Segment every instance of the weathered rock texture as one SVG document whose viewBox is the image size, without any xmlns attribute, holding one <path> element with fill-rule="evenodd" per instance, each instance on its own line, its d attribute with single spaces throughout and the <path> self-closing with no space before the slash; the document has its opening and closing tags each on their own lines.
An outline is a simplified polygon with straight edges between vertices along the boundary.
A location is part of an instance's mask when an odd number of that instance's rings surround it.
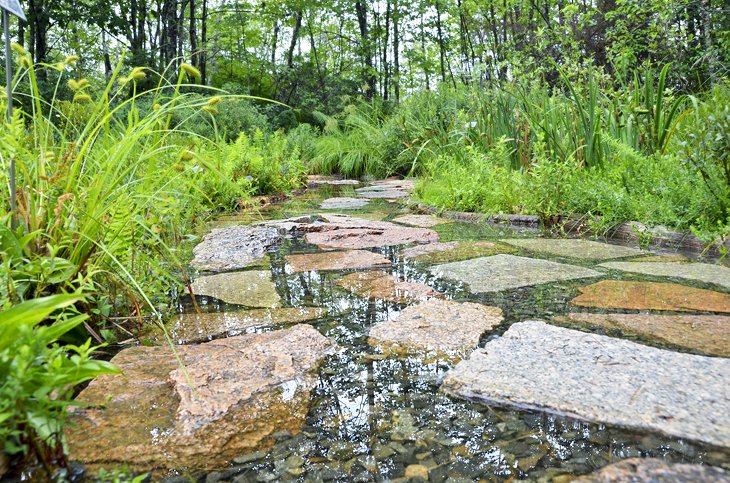
<svg viewBox="0 0 730 483">
<path fill-rule="evenodd" d="M 515 252 L 516 248 L 505 244 L 485 241 L 470 241 L 458 242 L 454 241 L 443 243 L 433 243 L 411 247 L 406 249 L 401 252 L 401 256 L 405 258 L 431 264 L 445 263 L 470 259 L 475 258 Z"/>
<path fill-rule="evenodd" d="M 217 272 L 244 268 L 263 258 L 267 252 L 278 245 L 282 238 L 275 228 L 261 226 L 235 226 L 215 229 L 204 237 L 203 241 L 193 249 L 195 257 L 191 263 L 192 266 L 200 270 Z"/>
<path fill-rule="evenodd" d="M 474 351 L 468 360 L 460 362 L 445 378 L 441 389 L 450 394 L 491 404 L 507 405 L 550 412 L 590 421 L 642 430 L 656 431 L 669 435 L 719 446 L 730 446 L 730 394 L 727 383 L 730 366 L 730 359 L 693 355 L 663 350 L 623 340 L 549 325 L 538 320 L 513 324 L 503 336 Z"/>
<path fill-rule="evenodd" d="M 435 226 L 451 222 L 448 220 L 429 215 L 404 215 L 399 217 L 394 218 L 392 221 L 397 223 L 419 227 L 429 228 Z"/>
<path fill-rule="evenodd" d="M 365 250 L 348 250 L 344 251 L 290 255 L 285 258 L 291 271 L 296 272 L 315 271 L 338 270 L 356 269 L 387 268 L 391 266 L 391 262 L 385 256 Z"/>
<path fill-rule="evenodd" d="M 430 269 L 435 275 L 465 283 L 474 292 L 493 292 L 557 281 L 601 276 L 601 273 L 586 268 L 543 260 L 503 254 L 435 266 Z"/>
<path fill-rule="evenodd" d="M 696 464 L 670 463 L 663 460 L 651 458 L 631 458 L 604 467 L 589 475 L 573 480 L 574 482 L 589 483 L 648 483 L 652 482 L 661 483 L 725 483 L 730 482 L 730 473 L 722 468 Z"/>
<path fill-rule="evenodd" d="M 636 262 L 687 262 L 691 261 L 685 256 L 680 254 L 661 254 L 657 255 L 646 255 L 630 260 Z"/>
<path fill-rule="evenodd" d="M 194 281 L 191 285 L 193 292 L 197 295 L 213 297 L 227 303 L 247 306 L 268 308 L 278 305 L 280 298 L 271 279 L 271 273 L 267 271 L 245 271 L 239 272 L 223 273 L 202 277 Z"/>
<path fill-rule="evenodd" d="M 361 183 L 357 180 L 349 179 L 342 179 L 329 176 L 313 175 L 309 175 L 307 178 L 307 185 L 313 187 L 322 185 L 341 186 L 351 186 L 358 185 Z"/>
<path fill-rule="evenodd" d="M 730 316 L 708 315 L 668 315 L 646 314 L 605 314 L 571 313 L 566 316 L 561 316 L 554 318 L 558 323 L 582 326 L 591 326 L 618 330 L 623 333 L 637 335 L 665 342 L 689 349 L 699 350 L 707 353 L 730 358 Z"/>
<path fill-rule="evenodd" d="M 338 280 L 337 284 L 346 289 L 360 296 L 369 298 L 386 300 L 399 303 L 403 303 L 416 300 L 423 300 L 429 298 L 443 296 L 438 292 L 426 285 L 419 283 L 402 281 L 393 276 L 381 271 L 371 271 L 369 272 L 359 272 L 350 274 Z"/>
<path fill-rule="evenodd" d="M 238 455 L 270 447 L 274 443 L 273 433 L 280 431 L 298 432 L 305 419 L 309 404 L 309 393 L 316 383 L 318 367 L 325 355 L 335 350 L 335 344 L 308 325 L 299 325 L 289 329 L 261 334 L 249 334 L 196 345 L 180 346 L 175 349 L 184 366 L 183 371 L 170 347 L 135 347 L 122 351 L 111 360 L 124 372 L 119 375 L 105 375 L 93 380 L 77 399 L 91 407 L 75 409 L 67 433 L 71 458 L 94 467 L 128 465 L 133 469 L 146 470 L 167 468 L 186 469 L 222 468 Z"/>
<path fill-rule="evenodd" d="M 730 269 L 721 265 L 698 263 L 651 262 L 609 262 L 600 265 L 603 267 L 648 275 L 671 277 L 676 277 L 710 283 L 730 289 Z"/>
<path fill-rule="evenodd" d="M 577 288 L 582 294 L 570 301 L 573 305 L 587 307 L 646 310 L 693 311 L 702 311 L 730 313 L 730 295 L 713 291 L 669 283 L 606 280 L 587 286 Z"/>
<path fill-rule="evenodd" d="M 502 240 L 503 242 L 529 250 L 564 257 L 589 260 L 601 260 L 636 256 L 642 254 L 641 250 L 622 246 L 581 239 L 563 239 L 534 238 L 530 239 L 508 239 Z"/>
<path fill-rule="evenodd" d="M 395 199 L 408 197 L 409 193 L 406 191 L 395 189 L 359 189 L 361 190 L 356 190 L 359 197 L 371 199 Z"/>
<path fill-rule="evenodd" d="M 398 354 L 421 353 L 430 360 L 438 358 L 456 361 L 464 357 L 476 347 L 482 334 L 501 323 L 503 318 L 501 309 L 476 303 L 466 302 L 462 303 L 444 300 L 429 300 L 406 308 L 393 319 L 375 324 L 371 329 L 369 335 L 369 344 L 381 347 L 386 354 Z"/>
<path fill-rule="evenodd" d="M 370 203 L 366 200 L 354 198 L 342 197 L 337 197 L 335 198 L 330 198 L 323 201 L 320 205 L 320 209 L 354 209 L 364 207 Z"/>
<path fill-rule="evenodd" d="M 294 324 L 318 319 L 324 317 L 327 312 L 324 308 L 306 307 L 263 309 L 257 309 L 225 312 L 193 313 L 180 314 L 170 321 L 167 328 L 168 334 L 173 342 L 177 344 L 185 344 L 203 342 L 224 336 L 236 336 L 256 328 L 282 324 Z M 153 342 L 160 344 L 164 344 L 168 342 L 160 329 L 156 329 L 149 339 Z"/>
</svg>

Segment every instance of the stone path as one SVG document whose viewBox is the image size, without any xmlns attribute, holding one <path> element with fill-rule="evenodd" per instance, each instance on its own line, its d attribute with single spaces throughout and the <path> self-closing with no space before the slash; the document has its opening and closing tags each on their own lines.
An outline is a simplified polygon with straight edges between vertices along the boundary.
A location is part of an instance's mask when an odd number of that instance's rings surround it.
<svg viewBox="0 0 730 483">
<path fill-rule="evenodd" d="M 204 237 L 203 241 L 193 249 L 195 257 L 191 263 L 192 266 L 200 270 L 217 272 L 240 269 L 250 266 L 264 257 L 266 253 L 276 247 L 281 241 L 281 237 L 275 228 L 259 226 L 236 226 L 225 228 L 215 229 L 209 234 Z"/>
<path fill-rule="evenodd" d="M 309 325 L 298 325 L 290 329 L 260 334 L 249 334 L 196 345 L 177 346 L 176 351 L 186 370 L 182 369 L 170 346 L 148 347 L 141 346 L 125 349 L 111 360 L 124 374 L 101 376 L 90 383 L 76 399 L 90 407 L 74 409 L 66 432 L 71 459 L 96 467 L 112 467 L 127 466 L 135 470 L 195 468 L 223 468 L 237 455 L 270 447 L 274 441 L 273 434 L 284 430 L 296 435 L 303 424 L 309 407 L 310 393 L 317 380 L 317 368 L 326 355 L 335 351 L 336 345 Z"/>
<path fill-rule="evenodd" d="M 627 257 L 640 255 L 644 252 L 638 249 L 589 240 L 579 239 L 556 239 L 536 238 L 526 239 L 503 239 L 502 241 L 509 244 L 532 251 L 544 253 L 564 257 L 588 260 L 602 260 Z"/>
<path fill-rule="evenodd" d="M 631 261 L 627 262 L 614 262 L 604 263 L 599 266 L 607 268 L 649 275 L 695 280 L 720 286 L 730 290 L 730 268 L 715 264 L 695 263 L 653 262 L 646 262 Z"/>
<path fill-rule="evenodd" d="M 270 271 L 244 271 L 223 273 L 202 277 L 191 283 L 193 292 L 197 295 L 213 297 L 227 303 L 253 307 L 268 308 L 279 305 L 280 298 L 272 281 Z"/>
<path fill-rule="evenodd" d="M 642 482 L 651 483 L 655 482 L 678 483 L 690 482 L 697 483 L 730 483 L 730 472 L 721 468 L 696 464 L 669 463 L 658 458 L 631 458 L 607 466 L 587 476 L 572 480 L 577 483 L 635 483 Z"/>
<path fill-rule="evenodd" d="M 286 256 L 288 267 L 292 272 L 320 271 L 364 269 L 383 268 L 387 268 L 391 266 L 390 260 L 382 255 L 365 250 L 348 250 L 344 251 L 304 254 L 296 254 Z"/>
<path fill-rule="evenodd" d="M 543 260 L 509 255 L 496 255 L 466 261 L 456 262 L 435 266 L 431 270 L 435 275 L 465 283 L 474 292 L 493 292 L 563 280 L 568 280 L 601 276 L 600 272 L 585 268 Z"/>
<path fill-rule="evenodd" d="M 455 362 L 467 355 L 469 351 L 475 348 L 482 334 L 500 324 L 503 318 L 501 309 L 471 302 L 456 302 L 444 300 L 429 300 L 406 308 L 397 316 L 386 321 L 376 323 L 369 332 L 369 343 L 380 347 L 388 355 L 420 354 L 428 360 L 445 359 Z"/>
<path fill-rule="evenodd" d="M 437 291 L 426 285 L 418 283 L 400 280 L 394 276 L 382 271 L 372 271 L 368 272 L 358 272 L 347 275 L 339 280 L 337 284 L 346 289 L 362 297 L 385 300 L 401 303 L 410 302 L 417 300 L 423 300 L 429 298 L 442 296 Z"/>
<path fill-rule="evenodd" d="M 515 248 L 505 244 L 497 242 L 479 241 L 467 241 L 461 242 L 453 241 L 455 242 L 437 243 L 432 243 L 411 247 L 404 250 L 399 254 L 404 258 L 430 264 L 440 264 L 499 254 L 505 254 L 516 252 Z"/>
<path fill-rule="evenodd" d="M 458 364 L 444 379 L 442 389 L 452 395 L 494 404 L 541 410 L 607 424 L 652 431 L 720 446 L 730 446 L 730 387 L 727 383 L 730 366 L 730 359 L 697 356 L 658 349 L 623 340 L 552 326 L 542 321 L 514 323 L 502 337 L 473 352 L 469 359 Z"/>
<path fill-rule="evenodd" d="M 689 349 L 697 350 L 724 357 L 730 357 L 730 316 L 708 315 L 669 315 L 647 314 L 609 314 L 571 313 L 566 316 L 558 316 L 553 319 L 559 323 L 585 327 L 601 327 L 607 329 L 617 329 L 622 333 L 642 336 Z"/>
<path fill-rule="evenodd" d="M 448 220 L 430 215 L 405 215 L 394 218 L 392 221 L 398 223 L 413 226 L 429 228 L 442 224 L 450 223 L 450 220 Z"/>
<path fill-rule="evenodd" d="M 338 186 L 355 186 L 361 184 L 360 181 L 351 179 L 343 179 L 330 176 L 312 175 L 307 176 L 307 185 L 310 187 L 315 187 L 323 185 Z"/>
<path fill-rule="evenodd" d="M 369 204 L 368 200 L 359 199 L 355 198 L 343 197 L 337 197 L 324 200 L 320 205 L 320 209 L 355 209 L 364 207 Z"/>
<path fill-rule="evenodd" d="M 605 308 L 647 310 L 665 310 L 686 312 L 693 311 L 701 311 L 730 313 L 730 295 L 722 293 L 670 283 L 606 280 L 587 286 L 577 288 L 582 294 L 570 301 L 574 306 Z"/>
</svg>

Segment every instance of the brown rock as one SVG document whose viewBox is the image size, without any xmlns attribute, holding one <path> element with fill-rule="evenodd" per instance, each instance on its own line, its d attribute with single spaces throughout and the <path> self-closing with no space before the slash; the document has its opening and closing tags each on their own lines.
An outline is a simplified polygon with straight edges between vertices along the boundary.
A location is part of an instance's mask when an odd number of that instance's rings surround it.
<svg viewBox="0 0 730 483">
<path fill-rule="evenodd" d="M 670 463 L 663 460 L 651 458 L 631 458 L 604 467 L 589 475 L 573 480 L 577 482 L 609 483 L 672 482 L 680 483 L 684 482 L 711 483 L 730 482 L 730 473 L 721 468 L 696 464 L 686 464 Z"/>
<path fill-rule="evenodd" d="M 450 220 L 447 220 L 430 215 L 404 215 L 393 219 L 393 222 L 412 226 L 428 228 L 442 224 L 450 223 Z"/>
<path fill-rule="evenodd" d="M 269 448 L 274 442 L 273 433 L 280 431 L 299 432 L 308 411 L 310 391 L 316 383 L 318 367 L 325 355 L 335 350 L 335 344 L 308 325 L 298 325 L 289 329 L 260 334 L 248 334 L 201 344 L 176 347 L 177 356 L 169 346 L 129 348 L 111 359 L 124 373 L 119 375 L 104 375 L 91 382 L 77 399 L 90 407 L 73 409 L 72 423 L 66 430 L 71 458 L 95 468 L 127 465 L 132 469 L 211 469 L 226 466 L 236 455 Z"/>
<path fill-rule="evenodd" d="M 288 255 L 286 259 L 290 269 L 295 272 L 358 269 L 383 268 L 387 268 L 391 266 L 391 262 L 385 257 L 379 254 L 364 250 L 349 250 L 342 251 L 319 253 Z"/>
<path fill-rule="evenodd" d="M 473 241 L 455 242 L 433 243 L 411 247 L 406 249 L 401 252 L 401 256 L 408 259 L 412 259 L 424 263 L 435 264 L 461 261 L 474 258 L 503 254 L 514 253 L 517 249 L 504 243 L 481 241 Z"/>
<path fill-rule="evenodd" d="M 368 342 L 372 345 L 379 345 L 386 353 L 405 354 L 416 352 L 425 353 L 429 359 L 446 359 L 456 362 L 470 353 L 477 345 L 482 334 L 501 323 L 503 318 L 501 309 L 471 302 L 462 303 L 444 300 L 429 300 L 406 308 L 393 319 L 375 324 L 370 330 Z"/>
<path fill-rule="evenodd" d="M 656 339 L 682 347 L 699 350 L 707 353 L 730 358 L 730 316 L 700 315 L 667 315 L 645 314 L 605 314 L 571 313 L 566 317 L 555 317 L 557 322 L 579 325 L 597 326 L 609 329 L 617 329 L 625 333 L 638 335 Z"/>
<path fill-rule="evenodd" d="M 323 201 L 320 205 L 320 209 L 352 209 L 361 208 L 366 206 L 370 203 L 366 200 L 348 197 L 336 197 L 334 198 L 329 198 Z"/>
<path fill-rule="evenodd" d="M 403 303 L 415 300 L 423 300 L 429 298 L 443 296 L 438 292 L 426 285 L 418 283 L 402 281 L 393 276 L 381 271 L 372 271 L 368 272 L 359 272 L 350 274 L 340 279 L 337 284 L 346 289 L 347 289 L 360 296 L 369 298 L 386 300 L 398 303 Z"/>
<path fill-rule="evenodd" d="M 409 479 L 416 478 L 420 478 L 427 481 L 429 478 L 429 472 L 428 467 L 418 464 L 412 464 L 407 466 L 405 470 L 405 478 Z"/>
<path fill-rule="evenodd" d="M 575 306 L 647 310 L 693 311 L 726 312 L 730 313 L 730 295 L 708 290 L 690 287 L 672 283 L 642 282 L 606 280 L 588 286 L 579 288 L 581 294 L 570 302 Z"/>
<path fill-rule="evenodd" d="M 260 309 L 220 312 L 178 314 L 168 325 L 167 330 L 171 340 L 176 344 L 187 344 L 207 341 L 224 336 L 233 337 L 260 327 L 264 327 L 279 324 L 294 324 L 318 319 L 324 317 L 327 312 L 324 308 L 308 307 Z M 156 329 L 149 338 L 151 342 L 159 344 L 166 344 L 167 340 L 160 329 Z"/>
</svg>

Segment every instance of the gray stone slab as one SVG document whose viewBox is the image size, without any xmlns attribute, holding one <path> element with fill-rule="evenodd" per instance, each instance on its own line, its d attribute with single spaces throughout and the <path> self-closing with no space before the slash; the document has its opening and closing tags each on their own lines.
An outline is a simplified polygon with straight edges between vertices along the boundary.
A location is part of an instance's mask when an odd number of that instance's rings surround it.
<svg viewBox="0 0 730 483">
<path fill-rule="evenodd" d="M 638 483 L 643 482 L 650 483 L 682 483 L 686 482 L 701 483 L 730 483 L 730 472 L 722 468 L 697 464 L 673 463 L 657 458 L 631 458 L 604 467 L 594 473 L 573 480 L 574 483 Z"/>
<path fill-rule="evenodd" d="M 565 257 L 588 260 L 604 260 L 642 255 L 644 252 L 639 249 L 599 242 L 590 240 L 576 239 L 563 239 L 533 238 L 531 239 L 507 239 L 501 240 L 505 243 L 532 251 Z"/>
<path fill-rule="evenodd" d="M 194 294 L 213 297 L 227 303 L 253 307 L 268 308 L 277 306 L 280 300 L 269 271 L 245 271 L 241 272 L 230 272 L 201 277 L 191 284 Z"/>
<path fill-rule="evenodd" d="M 365 207 L 369 204 L 368 200 L 346 197 L 337 197 L 324 200 L 320 205 L 320 209 L 353 209 Z"/>
<path fill-rule="evenodd" d="M 472 292 L 493 292 L 558 281 L 594 277 L 598 277 L 602 273 L 586 268 L 544 260 L 501 254 L 493 256 L 478 258 L 470 260 L 450 263 L 435 266 L 431 270 L 435 275 L 465 283 Z"/>
<path fill-rule="evenodd" d="M 627 262 L 610 262 L 601 264 L 600 266 L 618 270 L 649 275 L 682 278 L 715 284 L 730 289 L 730 268 L 719 265 L 700 263 L 654 262 L 644 262 L 631 261 Z"/>
<path fill-rule="evenodd" d="M 245 268 L 261 260 L 267 252 L 274 248 L 281 242 L 282 238 L 276 228 L 262 226 L 234 226 L 215 229 L 204 237 L 203 241 L 193 249 L 194 258 L 190 265 L 200 270 L 217 272 Z"/>
<path fill-rule="evenodd" d="M 395 199 L 409 197 L 409 192 L 397 189 L 388 189 L 386 190 L 372 190 L 358 191 L 357 196 L 362 198 L 377 199 Z"/>
<path fill-rule="evenodd" d="M 452 395 L 491 404 L 512 406 L 549 412 L 589 421 L 641 430 L 657 431 L 672 436 L 724 447 L 730 446 L 730 359 L 700 356 L 663 350 L 624 340 L 552 326 L 541 321 L 514 323 L 503 336 L 474 351 L 468 360 L 462 361 L 445 378 L 441 389 Z"/>
</svg>

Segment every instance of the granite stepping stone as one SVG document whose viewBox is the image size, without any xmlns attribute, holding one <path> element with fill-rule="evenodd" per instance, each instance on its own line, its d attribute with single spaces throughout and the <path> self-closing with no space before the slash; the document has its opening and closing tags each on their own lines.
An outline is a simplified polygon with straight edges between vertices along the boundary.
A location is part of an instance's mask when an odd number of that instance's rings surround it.
<svg viewBox="0 0 730 483">
<path fill-rule="evenodd" d="M 727 380 L 730 369 L 730 359 L 694 355 L 659 349 L 624 340 L 553 326 L 540 321 L 514 323 L 503 336 L 476 350 L 446 375 L 441 389 L 451 395 L 494 405 L 512 406 L 523 409 L 538 410 L 594 422 L 644 431 L 655 431 L 671 436 L 723 447 L 730 447 L 730 391 Z"/>
<path fill-rule="evenodd" d="M 202 277 L 194 281 L 191 285 L 193 291 L 196 295 L 213 297 L 226 303 L 261 308 L 269 308 L 277 306 L 280 302 L 280 298 L 272 281 L 270 271 L 253 271 L 231 272 L 223 273 Z"/>
<path fill-rule="evenodd" d="M 647 275 L 683 278 L 718 285 L 730 290 L 730 269 L 721 265 L 702 263 L 651 262 L 645 262 L 629 261 L 627 262 L 610 262 L 601 264 L 602 267 Z"/>
<path fill-rule="evenodd" d="M 464 357 L 477 346 L 481 335 L 501 323 L 503 316 L 501 309 L 473 302 L 458 302 L 432 299 L 406 308 L 395 317 L 386 321 L 376 323 L 370 330 L 368 343 L 380 347 L 384 353 L 391 355 L 407 355 L 413 353 L 420 353 L 429 360 L 444 359 L 455 362 Z"/>
<path fill-rule="evenodd" d="M 286 256 L 287 268 L 293 272 L 319 271 L 336 270 L 343 270 L 381 268 L 387 268 L 391 266 L 391 262 L 385 256 L 365 250 L 349 250 L 345 251 L 340 251 L 319 253 L 299 254 Z"/>
<path fill-rule="evenodd" d="M 362 198 L 373 199 L 396 199 L 408 197 L 409 193 L 406 191 L 395 189 L 362 189 L 362 191 L 357 189 L 357 196 Z"/>
<path fill-rule="evenodd" d="M 684 348 L 702 351 L 709 354 L 725 357 L 730 357 L 730 316 L 710 315 L 696 315 L 618 314 L 571 313 L 566 316 L 558 316 L 553 319 L 560 324 L 569 324 L 575 326 L 600 327 L 606 329 L 614 329 L 626 334 L 637 335 L 669 343 Z"/>
<path fill-rule="evenodd" d="M 450 223 L 451 221 L 429 215 L 403 215 L 395 218 L 391 221 L 398 223 L 417 227 L 430 228 L 442 224 Z"/>
<path fill-rule="evenodd" d="M 532 251 L 558 256 L 572 258 L 587 260 L 602 260 L 635 256 L 645 253 L 638 249 L 622 246 L 581 239 L 563 239 L 534 238 L 530 239 L 504 239 L 503 242 Z"/>
<path fill-rule="evenodd" d="M 193 249 L 194 257 L 190 265 L 200 270 L 217 272 L 241 269 L 261 261 L 267 252 L 278 246 L 282 239 L 281 234 L 274 227 L 258 226 L 233 226 L 231 227 L 215 229 L 203 238 L 202 242 Z"/>
<path fill-rule="evenodd" d="M 368 205 L 370 201 L 356 198 L 342 197 L 336 197 L 324 200 L 320 205 L 320 209 L 355 209 L 364 207 Z"/>
<path fill-rule="evenodd" d="M 465 283 L 472 292 L 494 292 L 558 281 L 597 277 L 603 275 L 595 270 L 544 260 L 504 254 L 438 265 L 430 269 L 437 276 Z"/>
<path fill-rule="evenodd" d="M 700 483 L 730 483 L 730 472 L 724 469 L 703 464 L 672 463 L 656 458 L 630 458 L 604 467 L 594 473 L 572 480 L 575 483 L 648 483 L 652 482 L 679 483 L 687 482 Z"/>
<path fill-rule="evenodd" d="M 399 254 L 404 258 L 430 264 L 439 264 L 470 259 L 475 258 L 507 253 L 514 253 L 517 249 L 509 245 L 497 242 L 479 241 L 465 241 L 461 242 L 453 241 L 454 242 L 432 243 L 423 245 L 419 245 L 405 249 Z"/>
<path fill-rule="evenodd" d="M 580 295 L 571 301 L 574 306 L 620 309 L 680 311 L 681 312 L 700 311 L 730 313 L 730 295 L 718 292 L 671 283 L 631 281 L 606 280 L 584 287 L 579 287 Z"/>
<path fill-rule="evenodd" d="M 385 300 L 397 303 L 402 303 L 444 296 L 425 284 L 404 281 L 383 271 L 353 272 L 337 281 L 338 285 L 362 297 Z"/>
<path fill-rule="evenodd" d="M 339 186 L 355 186 L 360 184 L 360 181 L 351 179 L 342 179 L 329 176 L 313 175 L 309 175 L 307 178 L 307 185 L 313 187 L 322 185 Z"/>
</svg>

